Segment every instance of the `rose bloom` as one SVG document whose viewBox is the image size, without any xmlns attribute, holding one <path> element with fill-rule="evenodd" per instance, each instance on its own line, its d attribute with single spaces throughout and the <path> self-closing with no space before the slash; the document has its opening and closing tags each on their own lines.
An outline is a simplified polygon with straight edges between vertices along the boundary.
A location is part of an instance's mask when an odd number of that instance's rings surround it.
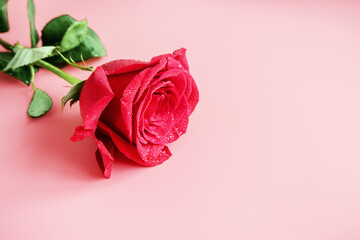
<svg viewBox="0 0 360 240">
<path fill-rule="evenodd" d="M 170 54 L 162 55 L 152 58 L 150 62 L 146 62 L 134 60 L 115 60 L 98 67 L 85 82 L 80 95 L 80 109 L 83 120 L 83 126 L 77 127 L 71 140 L 76 142 L 92 135 L 97 145 L 96 157 L 105 177 L 110 177 L 113 162 L 118 159 L 128 158 L 144 166 L 155 166 L 170 158 L 171 153 L 166 144 L 173 142 L 186 132 L 190 114 L 193 112 L 199 100 L 199 93 L 196 85 L 190 73 L 184 49 L 180 49 Z M 123 154 L 116 154 L 118 152 Z"/>
</svg>

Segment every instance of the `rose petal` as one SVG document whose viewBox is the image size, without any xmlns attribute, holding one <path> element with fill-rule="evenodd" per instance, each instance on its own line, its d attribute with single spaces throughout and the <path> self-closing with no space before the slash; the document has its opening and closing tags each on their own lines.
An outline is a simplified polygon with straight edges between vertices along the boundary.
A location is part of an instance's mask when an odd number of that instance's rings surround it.
<svg viewBox="0 0 360 240">
<path fill-rule="evenodd" d="M 174 58 L 179 61 L 184 68 L 188 71 L 189 71 L 189 67 L 186 56 L 186 49 L 184 48 L 180 48 L 182 49 L 179 49 L 173 52 Z"/>
<path fill-rule="evenodd" d="M 153 93 L 158 89 L 168 84 L 164 82 L 160 82 L 160 83 L 147 89 L 146 94 L 143 94 L 141 98 L 134 106 L 135 113 L 137 113 L 136 117 L 133 119 L 134 123 L 134 132 L 136 132 L 141 139 L 142 136 L 138 134 L 143 131 L 143 116 L 147 109 L 147 108 L 152 101 Z"/>
<path fill-rule="evenodd" d="M 129 133 L 128 140 L 132 141 L 132 131 L 133 104 L 142 96 L 143 92 L 148 84 L 153 78 L 157 73 L 159 71 L 164 67 L 166 63 L 165 61 L 161 61 L 159 64 L 151 68 L 148 68 L 142 71 L 133 78 L 125 90 L 121 99 L 121 115 L 124 120 L 125 126 Z M 134 101 L 136 95 L 139 97 Z"/>
<path fill-rule="evenodd" d="M 104 64 L 101 66 L 104 70 L 107 75 L 111 75 L 130 72 L 143 69 L 149 66 L 150 66 L 148 62 L 133 60 L 115 60 Z"/>
<path fill-rule="evenodd" d="M 176 141 L 181 135 L 185 134 L 187 129 L 189 118 L 188 104 L 186 100 L 186 99 L 183 98 L 175 111 L 174 112 L 174 126 L 171 130 L 166 137 L 166 142 L 164 143 L 170 143 Z"/>
<path fill-rule="evenodd" d="M 179 108 L 177 107 L 179 101 L 177 91 L 174 85 L 174 81 L 179 87 L 182 93 L 185 87 L 180 87 L 181 83 L 186 81 L 185 77 L 179 70 L 172 70 L 166 71 L 160 79 L 169 81 L 158 81 L 149 88 L 146 95 L 135 108 L 137 113 L 136 121 L 133 125 L 138 127 L 133 130 L 137 133 L 138 140 L 143 144 L 147 144 L 149 143 L 162 145 L 170 141 L 173 141 L 186 131 L 182 129 L 178 130 L 172 130 L 176 124 L 181 120 L 183 116 L 188 117 L 188 107 L 186 98 L 182 98 L 183 103 Z M 174 109 L 179 109 L 175 112 L 176 122 L 173 113 Z M 154 114 L 154 113 L 155 103 L 157 106 Z M 159 95 L 153 94 L 155 92 L 161 94 Z M 150 111 L 151 116 L 149 117 L 148 111 Z"/>
<path fill-rule="evenodd" d="M 136 115 L 133 119 L 133 132 L 135 133 L 134 140 L 135 143 L 137 138 L 142 144 L 146 144 L 148 143 L 144 135 L 143 136 L 144 128 L 144 121 L 145 119 L 141 117 L 144 111 L 150 103 L 152 100 L 153 95 L 151 89 L 147 89 L 147 91 L 141 98 L 134 106 L 134 111 Z"/>
<path fill-rule="evenodd" d="M 135 102 L 137 102 L 143 94 L 146 89 L 147 87 L 148 89 L 149 84 L 160 71 L 164 70 L 167 62 L 166 59 L 162 59 L 156 66 L 152 67 L 151 71 L 148 72 L 146 76 L 141 82 L 140 88 L 136 98 Z"/>
<path fill-rule="evenodd" d="M 77 126 L 73 135 L 70 140 L 74 142 L 77 141 L 83 140 L 85 138 L 93 135 L 94 133 L 94 131 L 92 130 L 86 129 L 82 126 L 78 126 L 78 128 Z"/>
<path fill-rule="evenodd" d="M 171 143 L 175 141 L 182 135 L 186 133 L 187 128 L 189 120 L 189 118 L 188 117 L 184 117 L 181 121 L 176 124 L 175 127 L 172 128 L 170 132 L 166 137 L 166 143 Z"/>
<path fill-rule="evenodd" d="M 149 143 L 154 144 L 158 144 L 163 145 L 167 143 L 168 143 L 167 138 L 167 137 L 170 133 L 174 127 L 174 119 L 173 114 L 169 114 L 169 115 L 165 121 L 163 121 L 161 125 L 153 128 L 153 129 L 146 127 L 143 131 L 144 136 Z"/>
<path fill-rule="evenodd" d="M 141 165 L 146 166 L 155 166 L 160 164 L 169 158 L 171 154 L 170 150 L 165 146 L 149 144 L 149 145 L 145 144 L 145 145 L 141 144 L 137 139 L 137 144 L 136 146 L 128 142 L 99 120 L 99 126 L 101 130 L 106 131 L 111 138 L 113 142 L 120 152 L 130 159 L 131 159 Z"/>
<path fill-rule="evenodd" d="M 172 58 L 174 57 L 173 54 L 163 54 L 152 58 L 149 64 L 150 65 L 155 65 L 157 64 L 162 60 L 169 58 L 169 57 Z"/>
<path fill-rule="evenodd" d="M 165 144 L 169 142 L 173 142 L 186 132 L 187 123 L 189 114 L 187 99 L 184 96 L 179 98 L 185 91 L 187 79 L 182 70 L 172 69 L 163 73 L 160 77 L 157 82 L 153 83 L 147 94 L 147 96 L 142 102 L 137 110 L 138 113 L 136 125 L 139 127 L 136 130 L 141 143 L 144 143 L 143 138 L 148 142 L 154 144 Z M 154 113 L 154 103 L 158 106 L 154 114 Z M 167 96 L 161 101 L 159 100 L 161 96 Z M 155 92 L 161 95 L 154 95 Z M 177 124 L 181 121 L 184 124 Z M 150 114 L 146 113 L 150 110 Z"/>
<path fill-rule="evenodd" d="M 176 108 L 173 113 L 174 115 L 174 119 L 175 123 L 177 123 L 184 117 L 188 117 L 190 116 L 189 107 L 187 100 L 184 95 L 183 97 L 180 101 L 179 99 L 179 104 Z"/>
<path fill-rule="evenodd" d="M 161 95 L 153 95 L 150 103 L 149 104 L 145 113 L 147 115 L 144 117 L 150 121 L 154 120 L 154 116 L 159 104 L 159 102 L 162 102 L 164 100 L 165 96 Z"/>
<path fill-rule="evenodd" d="M 185 68 L 181 63 L 181 62 L 172 57 L 168 57 L 167 59 L 168 63 L 168 65 L 167 65 L 169 70 L 172 69 L 180 70 L 185 71 L 187 71 L 187 69 L 185 69 Z"/>
<path fill-rule="evenodd" d="M 187 76 L 183 73 L 185 72 L 177 69 L 170 69 L 163 73 L 159 79 L 159 81 L 163 81 L 166 80 L 174 84 L 174 88 L 175 88 L 179 97 L 182 97 L 183 93 L 184 94 L 187 84 Z"/>
<path fill-rule="evenodd" d="M 97 131 L 94 137 L 94 139 L 97 144 L 98 148 L 96 152 L 96 157 L 98 161 L 98 163 L 103 172 L 104 176 L 108 178 L 111 176 L 112 165 L 114 161 L 115 147 L 115 146 L 111 139 L 107 136 Z"/>
<path fill-rule="evenodd" d="M 190 83 L 189 86 L 191 87 L 191 91 L 188 96 L 187 101 L 189 105 L 189 113 L 191 114 L 194 110 L 199 101 L 199 92 L 196 84 L 194 80 L 190 74 L 189 73 L 188 79 L 189 79 L 188 83 Z"/>
<path fill-rule="evenodd" d="M 137 74 L 129 84 L 125 90 L 121 99 L 121 115 L 124 122 L 126 128 L 129 134 L 127 136 L 130 142 L 132 142 L 132 130 L 133 108 L 133 102 L 136 94 L 140 86 L 142 79 L 150 70 L 149 67 L 138 74 Z"/>
<path fill-rule="evenodd" d="M 138 141 L 136 146 L 128 142 L 99 120 L 98 124 L 100 130 L 106 132 L 109 136 L 119 151 L 125 155 L 128 158 L 136 162 L 141 165 L 146 166 L 155 166 L 160 164 L 171 157 L 171 153 L 167 146 L 162 145 L 146 144 L 142 144 Z M 104 149 L 101 145 L 98 145 L 99 149 Z M 107 156 L 105 151 L 105 156 Z"/>
<path fill-rule="evenodd" d="M 101 67 L 98 67 L 89 78 L 85 83 L 82 89 L 80 96 L 80 106 L 81 114 L 83 118 L 84 122 L 84 128 L 89 129 L 95 131 L 99 118 L 102 112 L 114 96 L 114 94 L 111 89 L 108 81 L 104 71 Z"/>
<path fill-rule="evenodd" d="M 141 162 L 140 164 L 147 166 L 155 166 L 160 164 L 169 159 L 172 154 L 171 153 L 168 147 L 164 145 L 150 144 L 144 144 L 140 143 L 137 139 L 137 148 L 139 153 L 141 157 Z"/>
<path fill-rule="evenodd" d="M 141 163 L 141 158 L 138 153 L 137 149 L 135 145 L 131 144 L 126 140 L 120 136 L 110 128 L 102 122 L 100 121 L 99 120 L 98 125 L 101 130 L 106 132 L 112 140 L 115 145 L 120 152 L 130 159 L 131 159 L 137 162 L 140 161 Z"/>
<path fill-rule="evenodd" d="M 116 94 L 104 110 L 100 118 L 100 121 L 105 122 L 110 128 L 115 130 L 119 134 L 123 137 L 126 138 L 130 135 L 122 116 L 121 105 L 121 99 L 123 96 L 124 91 L 133 78 L 138 72 L 136 71 L 134 72 L 121 74 L 108 76 L 108 80 L 112 90 Z"/>
<path fill-rule="evenodd" d="M 142 113 L 140 113 L 139 120 L 139 126 L 138 130 L 141 136 L 145 138 L 149 143 L 156 144 L 166 144 L 166 137 L 173 127 L 174 123 L 174 119 L 173 115 L 169 110 L 169 99 L 162 101 L 166 97 L 163 95 L 158 95 L 150 94 L 151 98 L 148 105 L 146 110 Z M 147 118 L 147 114 L 148 110 L 153 111 L 153 104 L 157 104 L 157 108 L 155 114 L 151 118 Z"/>
</svg>

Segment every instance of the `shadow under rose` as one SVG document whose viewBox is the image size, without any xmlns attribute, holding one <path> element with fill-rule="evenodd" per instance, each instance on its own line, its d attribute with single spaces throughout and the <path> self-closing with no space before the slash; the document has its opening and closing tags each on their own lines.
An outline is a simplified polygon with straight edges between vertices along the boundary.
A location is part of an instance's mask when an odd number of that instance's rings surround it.
<svg viewBox="0 0 360 240">
<path fill-rule="evenodd" d="M 65 175 L 65 177 L 74 176 L 81 178 L 89 179 L 100 178 L 102 173 L 98 171 L 96 161 L 91 161 L 91 156 L 94 157 L 94 145 L 87 141 L 80 143 L 73 143 L 69 140 L 75 126 L 76 126 L 76 122 L 74 118 L 68 115 L 57 113 L 58 109 L 53 109 L 46 115 L 37 119 L 28 118 L 27 125 L 27 138 L 31 139 L 32 149 L 32 156 L 39 156 L 37 157 L 32 157 L 31 160 L 32 168 L 39 172 L 47 172 L 58 175 Z"/>
<path fill-rule="evenodd" d="M 39 171 L 46 171 L 52 174 L 61 175 L 66 178 L 71 177 L 87 179 L 105 179 L 97 163 L 95 156 L 96 146 L 92 139 L 88 138 L 78 142 L 71 142 L 70 138 L 74 131 L 75 127 L 82 123 L 77 109 L 68 109 L 73 113 L 61 113 L 59 109 L 54 109 L 45 116 L 40 119 L 28 119 L 28 128 L 33 129 L 28 131 L 28 137 L 31 141 L 34 147 L 33 154 L 40 156 L 36 158 L 32 157 L 31 165 Z M 114 174 L 125 174 L 128 170 L 139 168 L 139 166 L 129 161 L 117 161 L 114 165 Z"/>
</svg>

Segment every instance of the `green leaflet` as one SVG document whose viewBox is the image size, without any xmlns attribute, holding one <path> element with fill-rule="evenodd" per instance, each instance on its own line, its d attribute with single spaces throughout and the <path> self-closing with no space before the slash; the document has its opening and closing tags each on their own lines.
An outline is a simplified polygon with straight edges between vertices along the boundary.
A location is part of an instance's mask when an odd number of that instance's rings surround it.
<svg viewBox="0 0 360 240">
<path fill-rule="evenodd" d="M 35 118 L 39 117 L 45 114 L 52 108 L 53 104 L 52 100 L 49 95 L 40 89 L 36 88 L 35 88 L 33 96 L 28 109 L 27 112 L 30 117 Z"/>
<path fill-rule="evenodd" d="M 68 59 L 72 58 L 76 62 L 82 61 L 81 56 L 82 56 L 84 60 L 89 59 L 95 57 L 99 57 L 106 56 L 106 51 L 104 47 L 96 33 L 91 29 L 87 27 L 86 35 L 81 42 L 79 41 L 79 45 L 67 51 L 61 50 L 64 57 Z M 74 24 L 84 23 L 77 21 L 68 15 L 63 15 L 53 19 L 46 25 L 42 31 L 42 40 L 44 46 L 61 46 L 66 33 Z M 45 60 L 56 65 L 66 65 L 66 64 L 63 58 L 59 56 L 54 56 Z M 76 27 L 83 29 L 83 24 Z M 81 38 L 76 38 L 79 40 Z"/>
<path fill-rule="evenodd" d="M 83 42 L 86 36 L 88 28 L 87 25 L 87 20 L 84 20 L 80 22 L 76 22 L 69 27 L 65 33 L 62 39 L 60 44 L 61 50 L 61 52 L 65 52 L 72 49 L 76 47 L 82 42 Z"/>
<path fill-rule="evenodd" d="M 8 64 L 3 71 L 7 71 L 11 69 L 16 69 L 16 68 L 35 63 L 37 61 L 50 56 L 52 55 L 54 50 L 56 47 L 52 46 L 48 46 L 46 47 L 34 48 L 28 49 L 30 48 L 15 47 L 14 52 L 15 50 L 15 55 Z"/>
<path fill-rule="evenodd" d="M 7 0 L 0 0 L 0 32 L 6 32 L 10 29 L 9 28 L 7 13 Z"/>
<path fill-rule="evenodd" d="M 20 80 L 26 84 L 28 85 L 30 84 L 31 76 L 31 71 L 29 66 L 24 66 L 16 69 L 11 69 L 6 72 L 8 74 Z M 14 56 L 16 54 L 14 54 L 10 52 L 0 52 L 0 70 L 3 70 L 8 64 Z M 39 71 L 37 70 L 39 69 L 34 67 L 35 71 Z"/>
<path fill-rule="evenodd" d="M 82 89 L 85 82 L 85 80 L 74 85 L 67 94 L 67 95 L 62 98 L 61 101 L 61 109 L 63 109 L 67 102 L 70 101 L 70 106 L 71 106 L 79 100 L 80 94 Z"/>
<path fill-rule="evenodd" d="M 34 21 L 35 15 L 35 8 L 33 0 L 28 0 L 27 3 L 27 8 L 30 25 L 30 29 L 31 45 L 32 48 L 35 48 L 39 40 L 39 38 L 35 25 Z"/>
<path fill-rule="evenodd" d="M 60 46 L 61 41 L 65 33 L 70 26 L 76 22 L 73 18 L 68 15 L 63 15 L 53 19 L 49 22 L 46 25 L 43 29 L 41 38 L 44 46 L 48 46 L 51 45 L 56 46 Z"/>
</svg>

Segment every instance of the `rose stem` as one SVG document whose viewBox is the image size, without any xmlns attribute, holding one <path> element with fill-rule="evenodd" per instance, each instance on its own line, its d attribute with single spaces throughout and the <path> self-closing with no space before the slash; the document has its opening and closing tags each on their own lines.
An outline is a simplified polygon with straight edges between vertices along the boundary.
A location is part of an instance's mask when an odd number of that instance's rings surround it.
<svg viewBox="0 0 360 240">
<path fill-rule="evenodd" d="M 42 60 L 39 60 L 33 64 L 35 65 L 48 70 L 62 78 L 69 83 L 73 85 L 82 81 L 82 80 L 79 79 L 63 71 L 57 67 L 47 62 Z M 0 44 L 5 48 L 9 50 L 13 50 L 14 46 L 13 46 L 2 39 L 0 37 Z"/>
<path fill-rule="evenodd" d="M 73 85 L 82 81 L 82 80 L 79 79 L 65 72 L 53 65 L 47 62 L 42 60 L 38 60 L 38 61 L 34 63 L 35 65 L 43 68 L 48 70 L 62 78 L 69 83 Z"/>
</svg>

